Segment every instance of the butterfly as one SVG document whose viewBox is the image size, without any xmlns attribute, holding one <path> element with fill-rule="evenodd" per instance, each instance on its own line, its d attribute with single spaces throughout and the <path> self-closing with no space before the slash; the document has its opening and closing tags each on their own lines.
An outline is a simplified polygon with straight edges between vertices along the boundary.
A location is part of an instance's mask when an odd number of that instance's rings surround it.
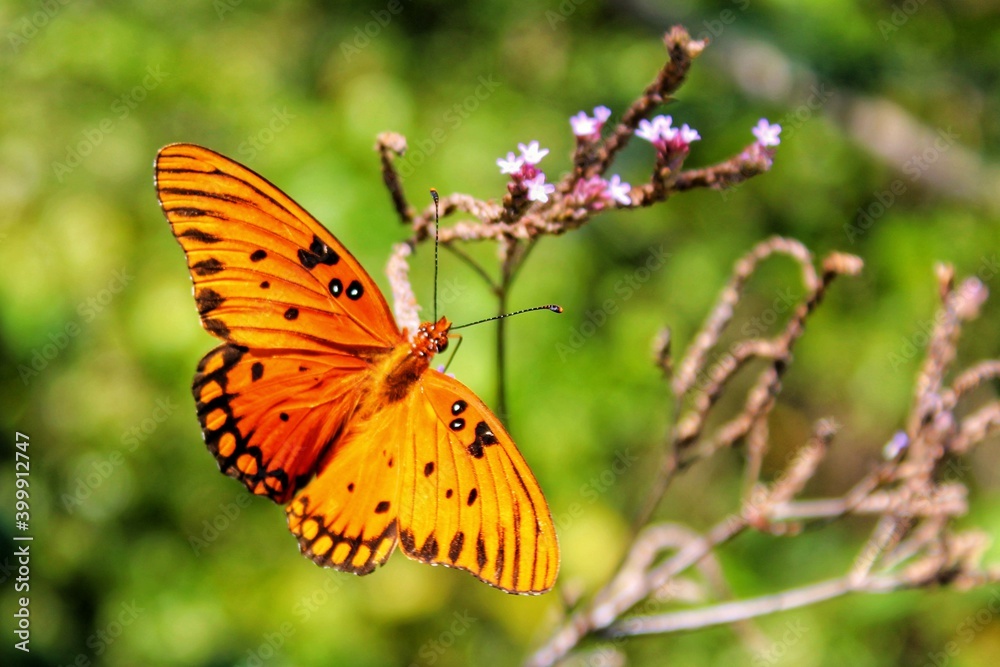
<svg viewBox="0 0 1000 667">
<path fill-rule="evenodd" d="M 398 544 L 410 559 L 467 570 L 482 581 L 510 593 L 537 594 L 552 588 L 559 566 L 558 544 L 548 505 L 537 482 L 502 423 L 467 386 L 430 366 L 433 355 L 446 349 L 451 325 L 447 318 L 421 324 L 412 337 L 396 325 L 384 296 L 367 272 L 333 234 L 283 192 L 252 170 L 211 150 L 191 144 L 172 144 L 160 149 L 155 162 L 155 183 L 161 207 L 186 256 L 202 326 L 222 342 L 199 362 L 192 388 L 205 442 L 224 473 L 241 481 L 251 492 L 286 506 L 287 523 L 304 554 L 320 565 L 364 576 L 385 563 Z"/>
</svg>

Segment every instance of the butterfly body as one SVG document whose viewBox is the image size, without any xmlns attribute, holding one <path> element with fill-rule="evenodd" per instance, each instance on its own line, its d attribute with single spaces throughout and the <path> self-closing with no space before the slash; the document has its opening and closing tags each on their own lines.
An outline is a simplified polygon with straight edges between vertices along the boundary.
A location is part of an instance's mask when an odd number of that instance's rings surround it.
<svg viewBox="0 0 1000 667">
<path fill-rule="evenodd" d="M 402 399 L 412 390 L 419 379 L 428 368 L 434 355 L 446 349 L 448 342 L 448 333 L 451 323 L 443 316 L 437 323 L 425 322 L 419 327 L 411 342 L 404 340 L 382 359 L 378 361 L 373 373 L 376 389 L 372 394 L 378 405 L 395 402 Z"/>
<path fill-rule="evenodd" d="M 303 553 L 319 564 L 364 575 L 385 562 L 398 545 L 409 558 L 466 570 L 485 582 L 511 593 L 541 593 L 552 587 L 558 570 L 558 546 L 549 510 L 538 484 L 502 424 L 476 395 L 457 380 L 430 367 L 433 355 L 446 350 L 451 323 L 445 318 L 422 324 L 411 338 L 398 328 L 378 287 L 343 244 L 295 202 L 258 174 L 212 151 L 186 143 L 163 147 L 156 160 L 156 188 L 165 214 L 186 255 L 203 328 L 223 342 L 200 361 L 192 388 L 205 441 L 223 472 L 241 481 L 250 491 L 285 505 L 288 524 Z"/>
</svg>

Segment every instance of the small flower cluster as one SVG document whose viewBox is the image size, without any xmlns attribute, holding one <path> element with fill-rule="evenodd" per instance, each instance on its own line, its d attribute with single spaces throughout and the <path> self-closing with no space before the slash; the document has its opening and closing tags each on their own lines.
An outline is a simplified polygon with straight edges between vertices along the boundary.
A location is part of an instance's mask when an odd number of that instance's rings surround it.
<svg viewBox="0 0 1000 667">
<path fill-rule="evenodd" d="M 603 105 L 593 108 L 594 117 L 590 117 L 583 111 L 570 118 L 570 122 L 573 133 L 577 138 L 578 142 L 592 142 L 597 141 L 600 137 L 603 126 L 611 115 L 611 110 Z"/>
<path fill-rule="evenodd" d="M 513 201 L 520 201 L 525 206 L 532 202 L 546 203 L 555 191 L 555 185 L 546 182 L 545 174 L 537 165 L 550 151 L 540 148 L 538 140 L 526 144 L 518 144 L 520 155 L 509 152 L 506 157 L 496 159 L 501 173 L 512 176 L 508 188 Z M 650 120 L 640 120 L 634 134 L 652 144 L 656 149 L 660 166 L 674 171 L 679 168 L 692 143 L 701 139 L 699 132 L 685 123 L 674 128 L 672 116 L 659 114 Z M 610 205 L 617 204 L 624 207 L 632 204 L 630 184 L 622 181 L 619 175 L 612 175 L 609 181 L 598 175 L 593 175 L 576 181 L 568 196 L 573 206 L 598 211 Z M 577 140 L 577 151 L 585 151 L 593 144 L 600 140 L 602 128 L 611 116 L 611 109 L 602 105 L 594 108 L 592 117 L 582 110 L 569 119 L 573 133 Z M 755 146 L 759 150 L 780 145 L 781 126 L 762 118 L 751 131 L 757 140 Z"/>
<path fill-rule="evenodd" d="M 530 202 L 547 203 L 556 186 L 545 182 L 545 174 L 537 166 L 541 159 L 549 153 L 548 149 L 541 149 L 538 141 L 532 141 L 527 145 L 519 143 L 520 157 L 510 151 L 505 158 L 498 158 L 497 163 L 502 174 L 508 174 L 512 178 L 507 188 L 515 198 L 522 194 Z M 599 211 L 614 202 L 627 207 L 632 203 L 629 194 L 631 186 L 615 174 L 609 181 L 599 176 L 577 180 L 571 195 L 574 205 Z M 583 111 L 570 118 L 572 130 L 581 145 L 599 140 L 602 127 L 611 115 L 610 108 L 599 106 L 593 110 L 592 118 Z"/>
<path fill-rule="evenodd" d="M 769 169 L 772 163 L 774 154 L 774 148 L 780 144 L 780 134 L 782 129 L 779 124 L 771 124 L 766 118 L 761 118 L 752 130 L 756 142 L 752 144 L 742 152 L 740 157 L 756 161 L 761 161 Z"/>
<path fill-rule="evenodd" d="M 521 155 L 516 157 L 513 152 L 509 152 L 506 158 L 498 158 L 497 162 L 502 174 L 511 174 L 511 182 L 508 187 L 512 195 L 526 195 L 528 201 L 546 203 L 556 187 L 545 182 L 545 174 L 536 165 L 548 154 L 549 150 L 540 148 L 538 141 L 532 141 L 527 146 L 523 143 L 518 145 Z"/>
<path fill-rule="evenodd" d="M 635 135 L 648 141 L 656 147 L 658 154 L 662 156 L 686 154 L 690 149 L 690 143 L 701 139 L 700 134 L 685 123 L 679 128 L 672 127 L 672 117 L 659 115 L 650 120 L 640 120 Z"/>
<path fill-rule="evenodd" d="M 608 180 L 596 175 L 586 179 L 580 179 L 575 183 L 571 196 L 572 204 L 576 207 L 587 208 L 594 211 L 599 211 L 614 203 L 624 206 L 628 206 L 632 203 L 630 195 L 631 188 L 630 184 L 621 180 L 620 176 L 616 174 Z"/>
</svg>

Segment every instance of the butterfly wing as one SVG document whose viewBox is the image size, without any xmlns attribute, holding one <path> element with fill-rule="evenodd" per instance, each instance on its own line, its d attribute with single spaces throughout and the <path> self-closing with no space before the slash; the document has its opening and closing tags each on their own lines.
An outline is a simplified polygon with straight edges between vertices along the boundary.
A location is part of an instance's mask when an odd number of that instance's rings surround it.
<svg viewBox="0 0 1000 667">
<path fill-rule="evenodd" d="M 206 444 L 217 460 L 221 471 L 243 482 L 249 490 L 283 504 L 313 476 L 320 462 L 343 431 L 360 395 L 366 378 L 367 365 L 363 360 L 340 354 L 307 354 L 288 351 L 277 354 L 225 344 L 211 351 L 200 361 L 193 385 L 198 415 Z"/>
<path fill-rule="evenodd" d="M 399 443 L 405 438 L 409 402 L 404 399 L 386 406 L 369 419 L 353 425 L 339 442 L 323 471 L 296 496 L 286 509 L 289 528 L 298 539 L 301 551 L 318 564 L 361 575 L 368 574 L 388 559 L 397 542 L 397 518 L 399 511 L 399 482 L 402 463 L 399 457 Z"/>
<path fill-rule="evenodd" d="M 530 469 L 499 420 L 473 392 L 456 380 L 433 369 L 425 372 L 409 399 L 407 431 L 399 453 L 402 460 L 399 523 L 399 541 L 405 554 L 419 561 L 465 569 L 483 581 L 511 593 L 542 593 L 554 586 L 559 560 L 557 539 L 548 506 Z"/>
<path fill-rule="evenodd" d="M 344 246 L 314 218 L 271 183 L 248 168 L 210 150 L 190 144 L 173 144 L 160 149 L 155 166 L 156 184 L 159 200 L 174 234 L 186 253 L 202 324 L 211 333 L 229 343 L 257 349 L 290 349 L 323 352 L 340 351 L 355 353 L 366 348 L 388 349 L 403 339 L 376 284 Z"/>
<path fill-rule="evenodd" d="M 466 386 L 436 371 L 427 371 L 406 398 L 391 404 L 351 430 L 342 438 L 325 469 L 296 496 L 286 511 L 291 532 L 298 538 L 302 552 L 321 565 L 365 575 L 386 561 L 398 542 L 410 558 L 467 570 L 485 582 L 511 593 L 543 593 L 553 586 L 558 570 L 558 543 L 548 507 L 537 482 L 498 419 Z"/>
<path fill-rule="evenodd" d="M 345 425 L 368 378 L 369 362 L 388 351 L 402 339 L 380 290 L 352 255 L 320 223 L 262 176 L 214 152 L 188 143 L 165 146 L 156 157 L 155 174 L 159 200 L 174 234 L 185 251 L 203 326 L 226 343 L 203 357 L 192 387 L 205 440 L 222 471 L 240 480 L 253 492 L 284 504 L 308 482 Z"/>
</svg>

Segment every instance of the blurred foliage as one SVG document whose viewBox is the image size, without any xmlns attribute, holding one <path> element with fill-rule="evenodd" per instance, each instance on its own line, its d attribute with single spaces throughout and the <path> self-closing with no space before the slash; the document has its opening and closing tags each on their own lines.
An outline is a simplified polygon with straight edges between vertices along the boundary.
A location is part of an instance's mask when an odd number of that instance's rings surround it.
<svg viewBox="0 0 1000 667">
<path fill-rule="evenodd" d="M 702 132 L 687 165 L 708 164 L 742 149 L 757 118 L 790 119 L 772 171 L 729 193 L 689 192 L 651 210 L 605 215 L 577 233 L 542 241 L 515 285 L 512 307 L 561 302 L 567 314 L 526 316 L 510 321 L 509 423 L 553 507 L 563 551 L 561 591 L 572 596 L 595 589 L 624 551 L 669 422 L 668 391 L 649 358 L 655 331 L 669 324 L 681 350 L 701 322 L 736 258 L 768 234 L 794 235 L 819 255 L 837 249 L 860 254 L 867 264 L 861 278 L 840 280 L 808 327 L 773 423 L 775 467 L 804 440 L 814 419 L 832 415 L 844 426 L 811 494 L 839 494 L 868 467 L 906 416 L 924 331 L 936 307 L 933 262 L 946 260 L 998 290 L 998 209 L 895 170 L 850 136 L 836 102 L 790 117 L 804 99 L 776 102 L 764 82 L 741 80 L 713 50 L 746 43 L 765 45 L 837 92 L 891 100 L 931 129 L 955 128 L 960 144 L 991 166 L 1000 150 L 1000 34 L 996 2 L 752 2 L 748 0 L 512 3 L 240 1 L 149 3 L 31 0 L 0 3 L 0 209 L 0 340 L 4 438 L 29 433 L 32 470 L 31 654 L 14 652 L 7 632 L 0 653 L 3 664 L 246 665 L 515 664 L 560 614 L 560 592 L 530 599 L 504 595 L 459 572 L 415 564 L 398 554 L 378 573 L 363 579 L 319 569 L 300 556 L 279 509 L 220 475 L 202 444 L 189 389 L 195 362 L 214 344 L 198 325 L 182 255 L 156 203 L 150 165 L 159 146 L 176 141 L 201 143 L 242 161 L 272 180 L 336 232 L 385 288 L 383 269 L 391 244 L 405 238 L 381 182 L 373 145 L 377 132 L 394 129 L 408 137 L 411 151 L 401 164 L 412 203 L 424 206 L 428 187 L 499 198 L 505 186 L 493 160 L 532 138 L 553 150 L 544 165 L 553 178 L 570 163 L 569 115 L 602 103 L 620 113 L 663 64 L 662 31 L 677 22 L 714 39 L 668 112 Z M 851 598 L 759 621 L 767 639 L 761 649 L 730 628 L 633 641 L 623 647 L 634 664 L 671 664 L 923 665 L 956 641 L 952 665 L 995 664 L 1000 658 L 1000 624 L 982 615 L 995 590 Z M 753 534 L 726 548 L 724 562 L 737 595 L 761 593 L 842 573 L 870 525 L 859 520 L 790 541 Z M 735 453 L 689 471 L 669 494 L 659 515 L 704 527 L 730 511 L 739 491 L 740 457 Z M 447 252 L 440 263 L 446 314 L 457 323 L 492 314 L 496 304 L 476 276 Z M 1000 532 L 996 442 L 977 451 L 967 476 L 975 495 L 970 522 Z M 469 330 L 452 371 L 494 405 L 493 329 Z M 754 278 L 744 315 L 764 313 L 801 293 L 792 266 L 776 261 Z M 960 343 L 962 362 L 997 355 L 1000 308 L 994 298 Z M 866 232 L 852 239 L 844 229 L 898 178 L 907 189 Z M 653 163 L 649 146 L 633 145 L 614 167 L 627 180 L 642 181 Z M 615 288 L 662 245 L 670 260 L 628 296 Z M 413 259 L 413 282 L 423 302 L 431 296 L 432 260 L 424 247 Z M 13 496 L 12 447 L 4 446 L 4 507 Z M 616 308 L 598 328 L 583 326 L 610 298 Z M 622 475 L 608 474 L 620 455 L 633 462 Z M 801 624 L 800 637 L 782 646 L 788 624 Z M 483 246 L 468 251 L 490 263 L 495 249 Z M 3 615 L 9 625 L 15 596 L 4 594 Z M 12 585 L 11 556 L 4 555 L 2 578 Z"/>
</svg>

